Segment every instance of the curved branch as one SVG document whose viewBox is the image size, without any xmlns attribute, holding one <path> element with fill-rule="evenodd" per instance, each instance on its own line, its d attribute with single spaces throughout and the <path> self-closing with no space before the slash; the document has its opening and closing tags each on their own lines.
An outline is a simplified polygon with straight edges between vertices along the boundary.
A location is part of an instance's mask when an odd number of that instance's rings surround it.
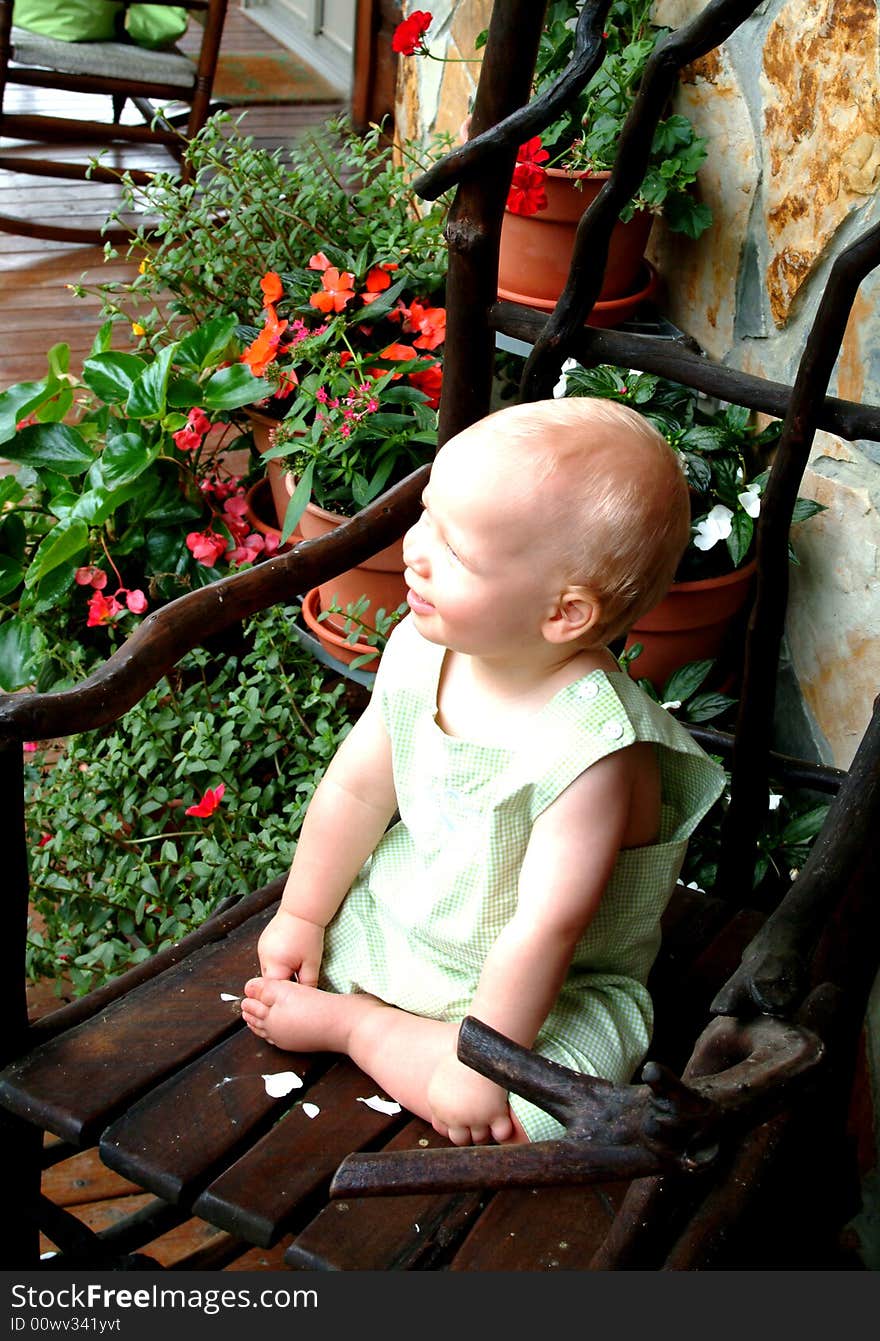
<svg viewBox="0 0 880 1341">
<path fill-rule="evenodd" d="M 604 53 L 603 32 L 610 0 L 594 0 L 583 8 L 577 22 L 572 60 L 553 85 L 531 103 L 519 108 L 497 124 L 478 134 L 446 155 L 413 182 L 414 191 L 424 199 L 434 200 L 453 185 L 475 175 L 506 151 L 513 150 L 556 120 L 576 95 L 581 92 L 601 64 Z"/>
<path fill-rule="evenodd" d="M 416 518 L 429 467 L 425 465 L 331 534 L 299 544 L 288 554 L 276 557 L 175 600 L 149 616 L 107 661 L 77 686 L 57 693 L 0 695 L 0 737 L 35 740 L 59 737 L 101 726 L 120 718 L 188 651 L 254 613 L 280 601 L 295 601 L 308 589 L 375 554 L 399 537 Z"/>
</svg>

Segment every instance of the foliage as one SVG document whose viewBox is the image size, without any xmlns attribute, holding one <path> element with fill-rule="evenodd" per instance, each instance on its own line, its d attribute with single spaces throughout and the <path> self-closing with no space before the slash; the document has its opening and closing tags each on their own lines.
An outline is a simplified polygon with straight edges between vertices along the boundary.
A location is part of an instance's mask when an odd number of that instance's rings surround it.
<svg viewBox="0 0 880 1341">
<path fill-rule="evenodd" d="M 540 178 L 545 166 L 592 172 L 607 171 L 614 167 L 624 123 L 635 101 L 649 58 L 670 30 L 650 23 L 651 0 L 613 0 L 606 24 L 606 48 L 602 63 L 583 91 L 558 118 L 521 152 L 514 176 L 530 186 L 518 212 L 531 213 L 542 207 Z M 696 239 L 711 225 L 711 209 L 694 197 L 692 186 L 707 154 L 705 140 L 697 136 L 687 116 L 672 114 L 658 122 L 644 178 L 636 196 L 620 213 L 624 222 L 642 208 L 663 216 L 670 229 Z M 547 7 L 535 70 L 533 97 L 545 93 L 564 71 L 573 56 L 575 23 L 583 7 L 582 0 L 552 0 Z"/>
<path fill-rule="evenodd" d="M 322 622 L 333 616 L 344 616 L 342 631 L 346 641 L 352 647 L 364 644 L 383 652 L 393 627 L 408 613 L 408 606 L 405 602 L 389 613 L 382 606 L 376 610 L 373 623 L 368 623 L 366 618 L 370 603 L 368 597 L 362 596 L 355 602 L 348 603 L 344 610 L 336 600 L 332 600 L 328 608 L 317 615 L 318 622 Z M 352 671 L 374 661 L 373 653 L 363 653 L 350 662 Z"/>
<path fill-rule="evenodd" d="M 362 252 L 358 257 L 330 246 L 309 258 L 307 267 L 280 275 L 270 271 L 264 277 L 264 323 L 242 356 L 255 374 L 263 374 L 277 389 L 269 408 L 282 418 L 264 459 L 282 458 L 299 480 L 282 529 L 282 540 L 290 535 L 310 498 L 321 507 L 349 516 L 432 457 L 437 443 L 436 413 L 442 380 L 439 350 L 445 339 L 445 308 L 427 303 L 408 290 L 410 278 L 406 268 Z"/>
<path fill-rule="evenodd" d="M 0 687 L 9 691 L 35 682 L 40 690 L 59 686 L 67 677 L 73 647 L 85 650 L 84 668 L 109 654 L 118 626 L 130 633 L 132 616 L 220 576 L 219 558 L 236 564 L 254 559 L 264 543 L 243 522 L 244 503 L 242 482 L 218 466 L 217 453 L 237 441 L 227 422 L 235 409 L 272 389 L 241 365 L 223 366 L 234 333 L 235 319 L 219 317 L 154 353 L 114 352 L 110 347 L 111 323 L 101 326 L 79 379 L 69 373 L 69 346 L 57 345 L 48 353 L 48 375 L 41 381 L 15 385 L 0 395 L 0 451 L 19 467 L 0 481 Z"/>
<path fill-rule="evenodd" d="M 681 581 L 717 576 L 741 568 L 754 557 L 755 522 L 769 474 L 768 462 L 781 433 L 781 421 L 772 421 L 765 429 L 757 430 L 749 410 L 736 404 L 710 410 L 696 391 L 655 375 L 604 365 L 586 369 L 568 359 L 555 393 L 559 395 L 600 397 L 631 406 L 653 423 L 678 452 L 691 489 L 692 539 L 675 577 Z M 792 522 L 801 522 L 823 509 L 823 505 L 802 497 L 797 502 Z"/>
<path fill-rule="evenodd" d="M 377 125 L 361 138 L 343 118 L 296 138 L 283 150 L 270 151 L 257 146 L 227 113 L 212 116 L 185 149 L 191 179 L 183 184 L 175 173 L 156 174 L 147 186 L 127 184 L 120 210 L 138 209 L 151 221 L 136 233 L 127 254 L 141 263 L 136 279 L 99 286 L 108 316 L 120 316 L 142 328 L 147 338 L 168 334 L 168 323 L 182 320 L 186 329 L 222 314 L 246 323 L 262 304 L 260 278 L 268 271 L 283 273 L 297 269 L 314 252 L 342 246 L 353 256 L 405 264 L 412 292 L 433 299 L 442 293 L 446 275 L 445 198 L 430 207 L 422 204 L 411 190 L 410 181 L 447 142 L 440 136 L 423 152 L 408 140 L 392 145 Z"/>
<path fill-rule="evenodd" d="M 197 649 L 115 726 L 71 738 L 57 762 L 49 768 L 30 763 L 26 770 L 32 897 L 46 929 L 30 929 L 26 968 L 32 978 L 69 971 L 76 991 L 81 993 L 183 936 L 201 922 L 221 900 L 243 894 L 283 872 L 290 860 L 292 843 L 318 778 L 349 727 L 342 683 L 331 686 L 309 653 L 292 642 L 288 628 L 297 610 L 277 606 L 249 623 L 244 653 L 219 659 Z"/>
</svg>

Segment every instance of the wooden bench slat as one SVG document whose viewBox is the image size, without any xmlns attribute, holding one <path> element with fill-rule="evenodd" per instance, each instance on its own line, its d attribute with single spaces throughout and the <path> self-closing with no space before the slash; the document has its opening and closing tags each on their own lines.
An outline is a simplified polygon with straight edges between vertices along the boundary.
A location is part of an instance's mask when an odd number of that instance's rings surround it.
<svg viewBox="0 0 880 1341">
<path fill-rule="evenodd" d="M 242 1157 L 208 1187 L 193 1203 L 193 1213 L 258 1246 L 267 1247 L 291 1224 L 299 1208 L 325 1190 L 342 1159 L 351 1152 L 375 1145 L 385 1134 L 400 1125 L 401 1116 L 379 1113 L 356 1100 L 380 1094 L 374 1082 L 346 1060 L 340 1060 L 305 1093 L 305 1100 L 318 1106 L 319 1114 L 311 1119 L 299 1103 Z"/>
<path fill-rule="evenodd" d="M 239 1027 L 240 1013 L 237 1004 L 220 1000 L 221 992 L 240 992 L 246 978 L 256 970 L 256 939 L 274 910 L 270 907 L 238 928 L 225 939 L 198 950 L 181 963 L 160 974 L 82 1024 L 46 1042 L 0 1074 L 0 1105 L 76 1145 L 91 1145 L 107 1124 L 151 1086 L 186 1064 Z"/>
<path fill-rule="evenodd" d="M 175 1205 L 184 1202 L 222 1168 L 232 1162 L 259 1127 L 303 1097 L 298 1088 L 283 1098 L 269 1096 L 263 1076 L 293 1070 L 304 1082 L 327 1063 L 327 1057 L 296 1055 L 280 1050 L 243 1028 L 149 1093 L 104 1132 L 100 1142 L 101 1157 L 107 1166 Z"/>
<path fill-rule="evenodd" d="M 521 1189 L 499 1192 L 479 1218 L 450 1263 L 450 1271 L 516 1271 L 585 1270 L 608 1230 L 626 1185 L 603 1184 L 580 1187 L 553 1187 L 537 1189 Z"/>
<path fill-rule="evenodd" d="M 427 1269 L 455 1243 L 477 1216 L 485 1199 L 479 1192 L 369 1197 L 330 1202 L 290 1245 L 284 1259 L 288 1266 L 301 1270 L 398 1270 Z M 413 1120 L 383 1148 L 390 1152 L 403 1149 L 449 1147 L 449 1142 L 420 1119 Z"/>
</svg>

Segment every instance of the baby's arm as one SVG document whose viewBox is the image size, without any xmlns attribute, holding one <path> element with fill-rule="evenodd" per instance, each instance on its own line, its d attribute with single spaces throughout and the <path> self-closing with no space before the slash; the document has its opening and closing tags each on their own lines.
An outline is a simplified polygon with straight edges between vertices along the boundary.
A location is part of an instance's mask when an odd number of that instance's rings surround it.
<svg viewBox="0 0 880 1341">
<path fill-rule="evenodd" d="M 390 742 L 375 697 L 339 747 L 308 807 L 278 912 L 263 932 L 257 945 L 261 971 L 264 977 L 288 979 L 294 972 L 303 984 L 316 985 L 322 957 L 324 930 L 341 903 L 360 869 L 379 841 L 396 809 Z"/>
<path fill-rule="evenodd" d="M 646 748 L 638 744 L 605 757 L 580 775 L 535 821 L 520 875 L 516 913 L 499 935 L 486 958 L 469 1013 L 524 1046 L 531 1048 L 563 985 L 576 946 L 596 912 L 621 846 L 630 838 L 637 773 Z M 514 1131 L 504 1090 L 450 1056 L 441 1061 L 431 1081 L 430 1098 L 436 1121 L 458 1145 L 486 1138 L 480 1134 L 487 1125 L 496 1140 L 508 1140 Z"/>
</svg>

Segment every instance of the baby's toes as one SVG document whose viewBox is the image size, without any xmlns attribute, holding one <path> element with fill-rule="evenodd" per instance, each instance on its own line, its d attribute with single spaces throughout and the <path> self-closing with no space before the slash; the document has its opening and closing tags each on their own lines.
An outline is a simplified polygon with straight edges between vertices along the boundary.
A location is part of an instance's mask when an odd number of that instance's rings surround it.
<svg viewBox="0 0 880 1341">
<path fill-rule="evenodd" d="M 262 1001 L 250 998 L 245 998 L 241 1004 L 241 1011 L 242 1015 L 247 1021 L 264 1019 L 268 1012 L 268 1008 Z"/>
<path fill-rule="evenodd" d="M 244 997 L 249 998 L 260 997 L 266 981 L 260 977 L 255 977 L 250 979 L 245 983 L 244 990 Z"/>
</svg>

